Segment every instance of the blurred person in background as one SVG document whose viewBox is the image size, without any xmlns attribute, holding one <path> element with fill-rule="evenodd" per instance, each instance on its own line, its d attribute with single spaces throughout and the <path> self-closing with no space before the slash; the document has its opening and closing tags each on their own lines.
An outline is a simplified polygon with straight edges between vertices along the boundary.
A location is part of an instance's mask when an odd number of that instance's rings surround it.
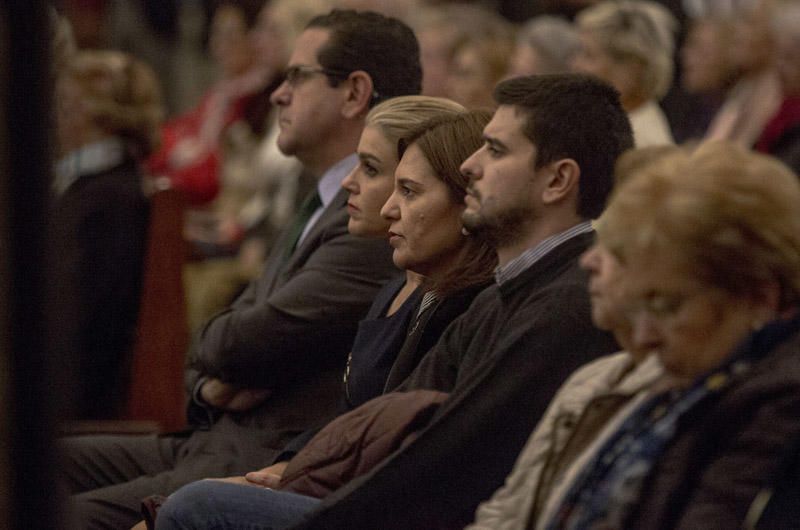
<svg viewBox="0 0 800 530">
<path fill-rule="evenodd" d="M 772 33 L 775 43 L 775 67 L 781 84 L 783 99 L 777 111 L 766 124 L 756 145 L 757 150 L 773 155 L 791 167 L 796 173 L 800 174 L 800 60 L 800 4 L 785 1 L 777 5 L 771 21 Z"/>
<path fill-rule="evenodd" d="M 782 99 L 781 83 L 774 67 L 774 42 L 769 30 L 773 3 L 769 0 L 744 0 L 728 4 L 709 3 L 708 9 L 725 19 L 731 40 L 728 47 L 729 59 L 735 74 L 734 82 L 725 95 L 725 100 L 713 119 L 705 136 L 706 139 L 729 140 L 749 148 L 755 144 L 769 119 L 777 111 Z"/>
<path fill-rule="evenodd" d="M 515 30 L 512 24 L 495 12 L 474 7 L 477 10 L 472 18 L 460 21 L 462 34 L 455 42 L 452 53 L 452 61 L 446 84 L 447 96 L 469 108 L 479 108 L 492 109 L 496 106 L 492 96 L 494 87 L 506 74 L 514 45 Z"/>
<path fill-rule="evenodd" d="M 431 96 L 449 96 L 448 80 L 454 67 L 454 56 L 456 46 L 465 39 L 468 33 L 474 29 L 482 27 L 487 11 L 483 8 L 467 4 L 455 3 L 441 3 L 437 4 L 425 5 L 410 15 L 409 22 L 419 38 L 423 68 L 423 94 Z M 498 16 L 492 12 L 489 17 L 493 19 Z"/>
<path fill-rule="evenodd" d="M 635 1 L 624 0 L 619 2 L 607 1 L 594 5 L 579 13 L 576 18 L 582 45 L 573 63 L 575 70 L 593 74 L 608 82 L 619 91 L 622 104 L 631 122 L 636 147 L 674 143 L 670 126 L 658 102 L 667 92 L 671 84 L 673 74 L 674 32 L 677 28 L 675 19 L 665 7 L 649 0 Z"/>
<path fill-rule="evenodd" d="M 564 19 L 553 16 L 538 16 L 525 23 L 518 33 L 515 48 L 510 60 L 507 77 L 513 77 L 525 75 L 560 73 L 569 72 L 572 61 L 580 46 L 580 42 L 577 31 L 571 23 Z"/>
<path fill-rule="evenodd" d="M 246 119 L 255 127 L 263 127 L 263 114 L 270 86 L 278 81 L 276 71 L 271 71 L 267 62 L 257 62 L 249 33 L 255 24 L 263 0 L 245 0 L 240 2 L 220 0 L 213 11 L 209 41 L 211 53 L 220 70 L 220 80 L 211 87 L 197 107 L 185 114 L 167 122 L 162 129 L 162 145 L 148 158 L 147 167 L 150 174 L 167 178 L 171 186 L 183 192 L 189 204 L 195 206 L 206 204 L 216 196 L 219 190 L 220 146 L 224 132 L 236 121 Z"/>
<path fill-rule="evenodd" d="M 691 131 L 691 137 L 703 138 L 715 114 L 719 109 L 736 79 L 736 72 L 731 58 L 730 49 L 734 37 L 730 23 L 726 18 L 713 15 L 704 11 L 690 13 L 687 36 L 680 50 L 681 66 L 680 86 L 689 94 L 699 96 L 698 112 L 692 118 L 697 124 Z"/>
<path fill-rule="evenodd" d="M 159 126 L 163 117 L 160 87 L 151 68 L 129 55 L 111 51 L 81 51 L 63 59 L 57 82 L 57 133 L 59 154 L 53 186 L 56 198 L 52 215 L 55 276 L 63 283 L 62 295 L 75 294 L 74 318 L 77 325 L 74 351 L 78 352 L 77 369 L 78 391 L 76 417 L 83 419 L 109 419 L 117 416 L 125 399 L 138 313 L 149 208 L 144 193 L 140 162 L 157 144 Z"/>
</svg>

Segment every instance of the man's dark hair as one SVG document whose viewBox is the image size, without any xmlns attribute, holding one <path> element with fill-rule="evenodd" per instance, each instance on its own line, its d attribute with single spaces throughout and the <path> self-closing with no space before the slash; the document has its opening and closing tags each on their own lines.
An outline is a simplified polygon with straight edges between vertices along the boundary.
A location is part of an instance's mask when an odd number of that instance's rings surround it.
<svg viewBox="0 0 800 530">
<path fill-rule="evenodd" d="M 372 79 L 376 96 L 372 98 L 370 106 L 395 96 L 420 94 L 421 89 L 422 71 L 420 61 L 419 45 L 413 31 L 402 21 L 373 12 L 335 9 L 328 14 L 316 16 L 307 24 L 306 29 L 321 28 L 330 31 L 330 39 L 317 55 L 321 66 L 329 71 L 342 73 L 340 78 L 329 74 L 329 80 L 334 87 L 350 73 L 357 70 L 364 70 Z"/>
<path fill-rule="evenodd" d="M 555 74 L 513 78 L 499 83 L 493 92 L 497 104 L 514 106 L 525 115 L 524 134 L 536 147 L 536 169 L 563 158 L 570 158 L 576 161 L 581 171 L 577 212 L 582 218 L 596 218 L 601 214 L 613 184 L 614 163 L 620 154 L 633 146 L 632 130 L 628 118 L 619 101 L 619 93 L 608 84 L 592 76 L 579 74 Z"/>
</svg>

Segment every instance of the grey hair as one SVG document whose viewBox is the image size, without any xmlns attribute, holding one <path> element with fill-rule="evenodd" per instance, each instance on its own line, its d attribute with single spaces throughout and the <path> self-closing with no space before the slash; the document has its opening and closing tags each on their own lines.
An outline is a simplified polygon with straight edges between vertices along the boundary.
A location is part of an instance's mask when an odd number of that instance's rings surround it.
<svg viewBox="0 0 800 530">
<path fill-rule="evenodd" d="M 676 19 L 664 6 L 648 0 L 625 0 L 619 1 L 607 0 L 586 9 L 578 14 L 576 21 L 579 28 L 592 33 L 611 56 L 618 59 L 633 58 L 641 62 L 644 67 L 640 88 L 646 97 L 661 99 L 668 91 L 672 81 L 674 67 L 673 58 L 675 47 L 674 33 L 678 26 Z"/>
<path fill-rule="evenodd" d="M 580 43 L 578 33 L 574 26 L 564 19 L 554 16 L 544 15 L 533 18 L 524 25 L 518 35 L 517 45 L 526 45 L 536 50 L 542 61 L 542 74 L 567 72 L 570 68 L 570 62 L 579 49 Z"/>
</svg>

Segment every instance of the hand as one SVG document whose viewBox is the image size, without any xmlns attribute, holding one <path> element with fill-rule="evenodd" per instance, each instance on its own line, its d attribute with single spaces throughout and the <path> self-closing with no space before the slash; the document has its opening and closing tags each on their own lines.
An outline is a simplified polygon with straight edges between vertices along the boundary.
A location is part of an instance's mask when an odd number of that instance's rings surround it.
<svg viewBox="0 0 800 530">
<path fill-rule="evenodd" d="M 280 481 L 285 470 L 288 465 L 289 461 L 283 461 L 257 471 L 250 472 L 245 475 L 246 480 L 252 484 L 274 489 L 278 488 Z"/>
<path fill-rule="evenodd" d="M 265 401 L 271 392 L 266 389 L 260 389 L 244 388 L 240 386 L 224 382 L 216 378 L 209 378 L 202 386 L 200 390 L 200 397 L 208 404 L 219 409 L 236 412 L 247 411 L 259 405 Z"/>
<path fill-rule="evenodd" d="M 256 486 L 256 484 L 250 482 L 243 476 L 231 476 L 233 477 L 217 478 L 209 478 L 203 480 L 207 480 L 223 482 L 242 485 L 252 486 Z"/>
<path fill-rule="evenodd" d="M 145 521 L 141 521 L 141 522 L 132 527 L 131 530 L 147 530 L 146 522 Z"/>
</svg>

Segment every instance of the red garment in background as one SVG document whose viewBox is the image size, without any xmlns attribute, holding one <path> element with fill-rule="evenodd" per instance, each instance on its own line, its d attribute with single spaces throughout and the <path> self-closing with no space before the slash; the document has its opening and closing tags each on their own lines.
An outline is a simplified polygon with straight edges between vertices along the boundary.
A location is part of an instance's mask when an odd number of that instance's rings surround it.
<svg viewBox="0 0 800 530">
<path fill-rule="evenodd" d="M 794 96 L 785 98 L 775 115 L 768 121 L 760 137 L 755 146 L 755 149 L 764 153 L 772 153 L 772 148 L 776 141 L 783 136 L 784 132 L 800 123 L 800 96 Z"/>
<path fill-rule="evenodd" d="M 231 124 L 245 117 L 245 110 L 253 98 L 257 97 L 261 94 L 248 94 L 229 101 L 222 90 L 212 89 L 195 109 L 164 124 L 161 132 L 162 136 L 160 148 L 150 156 L 144 164 L 150 174 L 157 177 L 164 176 L 168 178 L 172 186 L 182 192 L 190 205 L 195 206 L 206 204 L 215 198 L 219 191 L 220 184 L 219 179 L 220 151 L 219 141 L 222 134 Z"/>
</svg>

